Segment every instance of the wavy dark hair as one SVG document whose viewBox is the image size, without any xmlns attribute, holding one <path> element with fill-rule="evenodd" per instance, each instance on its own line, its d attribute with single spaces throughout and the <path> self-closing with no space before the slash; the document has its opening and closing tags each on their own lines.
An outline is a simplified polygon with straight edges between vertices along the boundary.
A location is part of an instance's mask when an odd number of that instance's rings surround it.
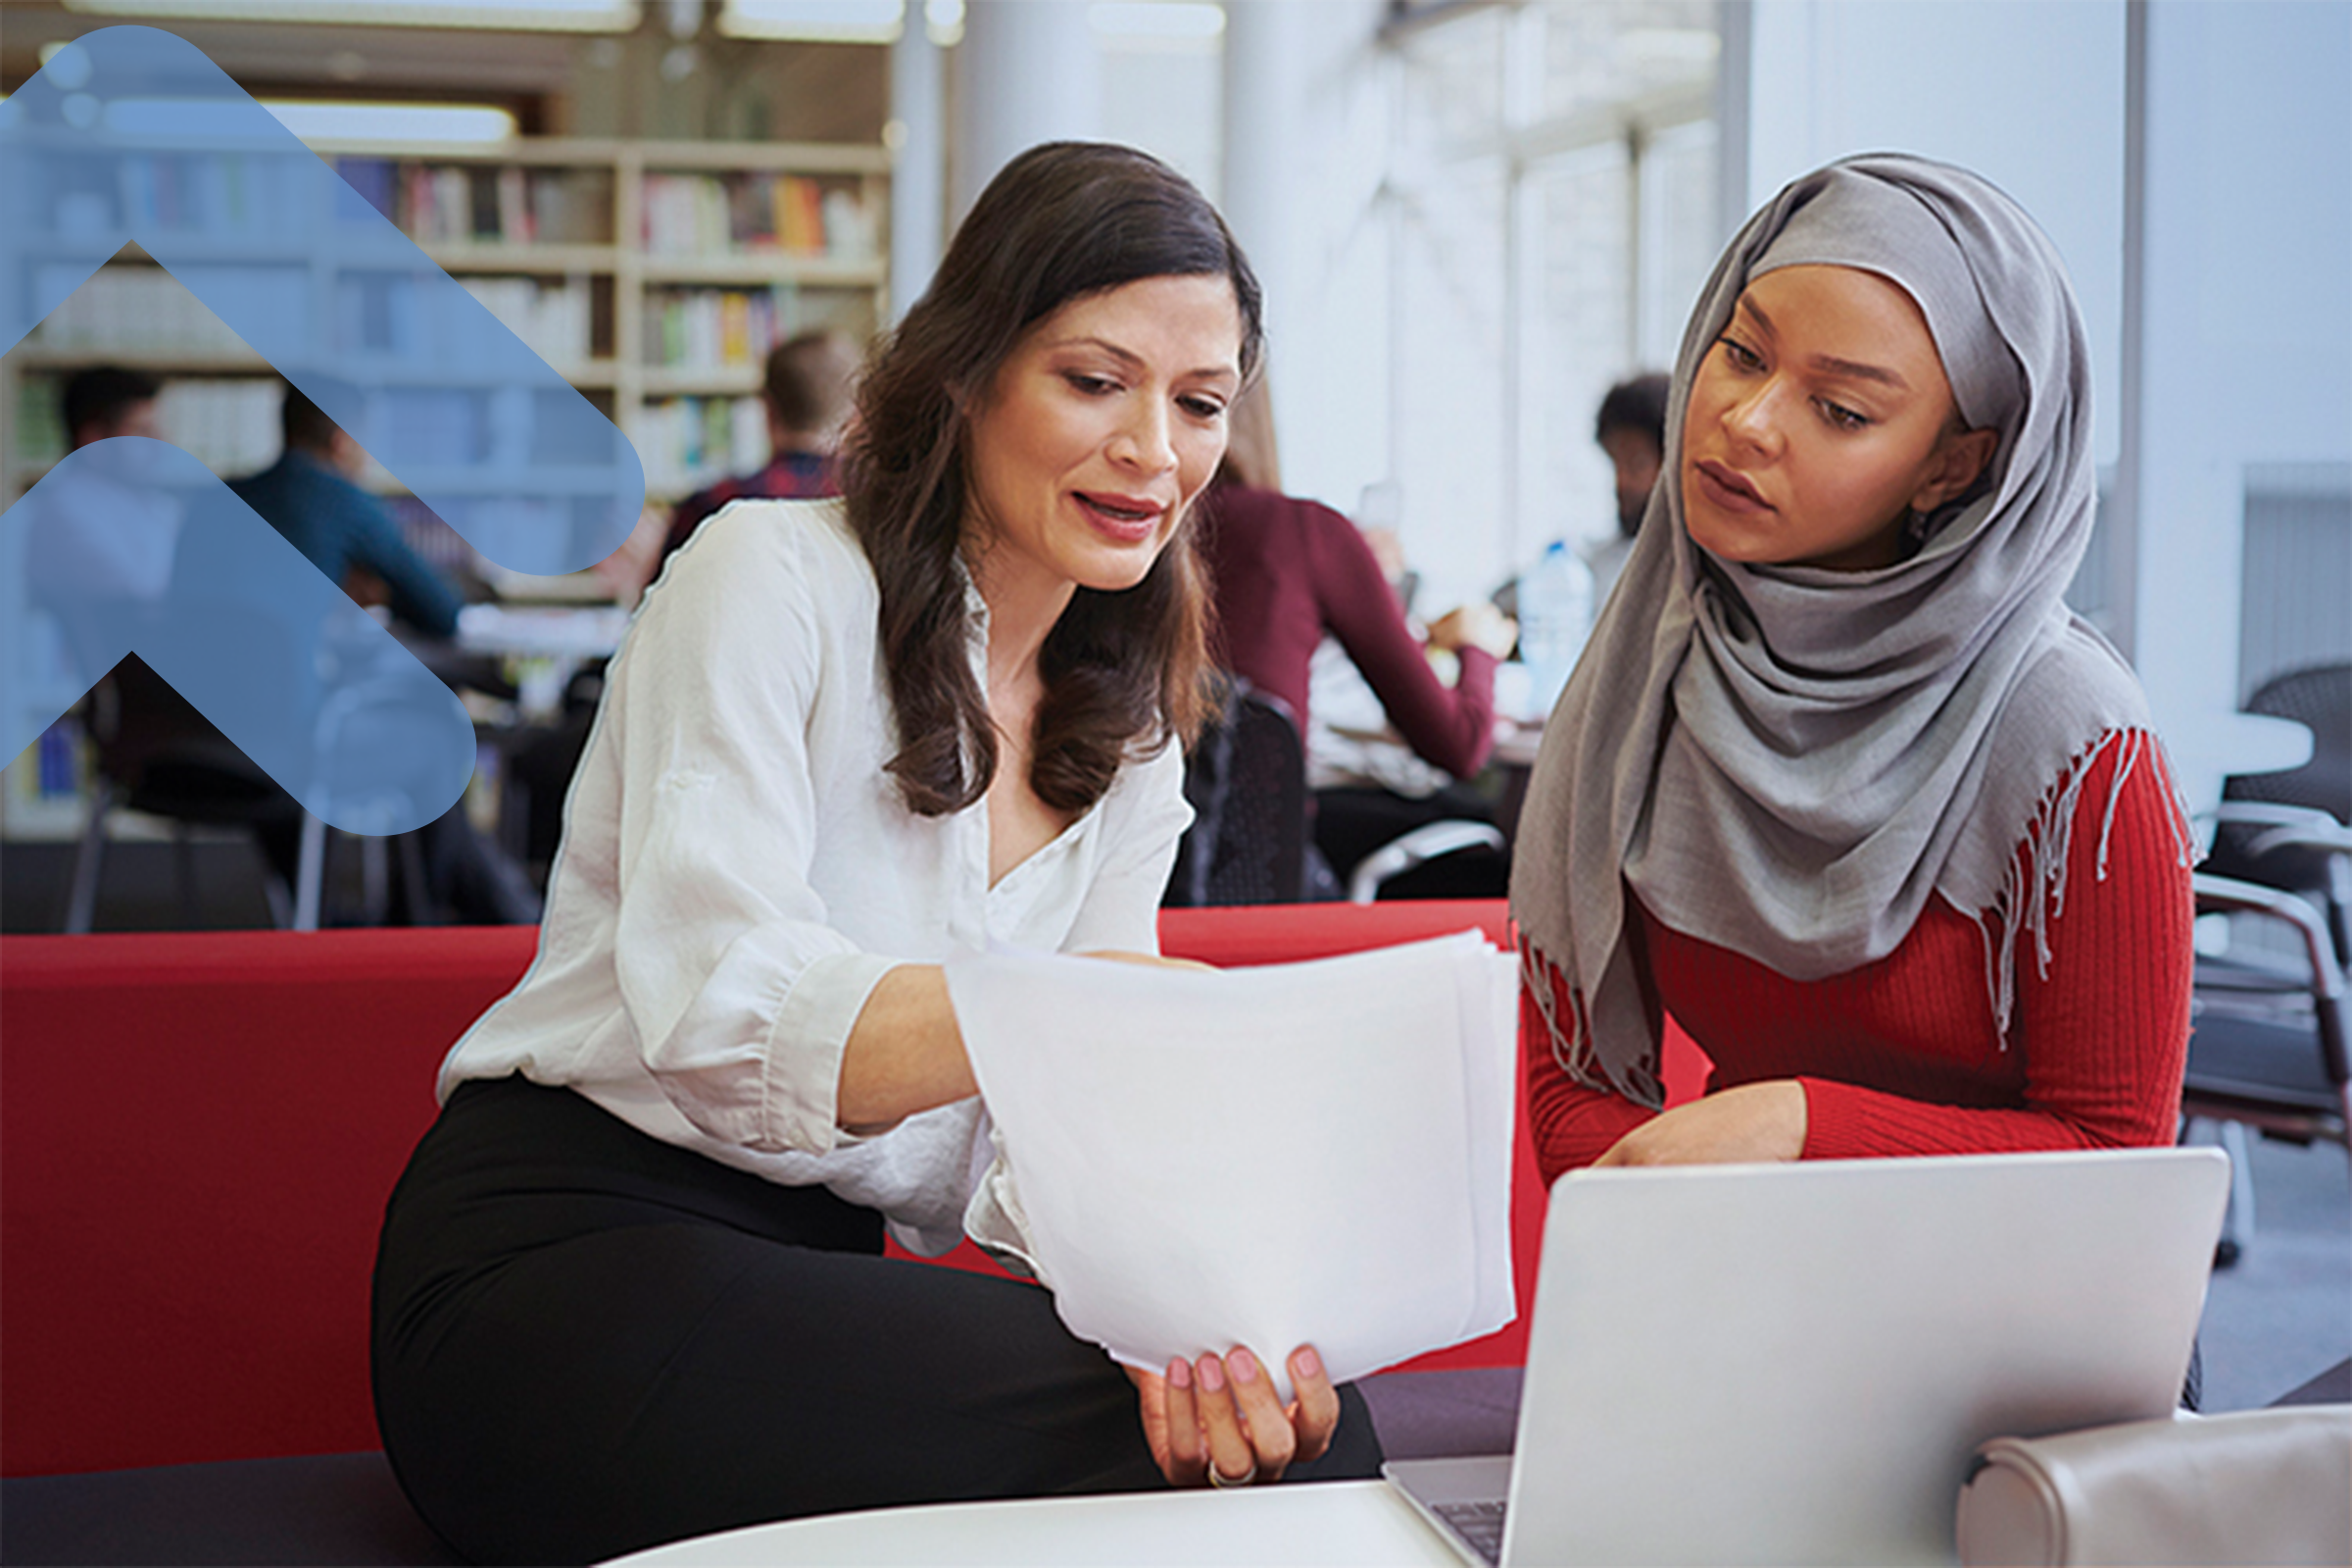
<svg viewBox="0 0 2352 1568">
<path fill-rule="evenodd" d="M 1115 145 L 1066 142 L 1038 145 L 1012 160 L 988 186 L 955 237 L 929 289 L 877 349 L 861 381 L 842 463 L 848 517 L 880 581 L 880 645 L 897 721 L 899 750 L 887 765 L 909 808 L 922 815 L 951 814 L 983 798 L 998 768 L 999 743 L 968 652 L 964 573 L 958 560 L 968 497 L 968 421 L 958 394 L 983 394 L 1027 329 L 1068 302 L 1154 276 L 1223 275 L 1232 283 L 1243 324 L 1241 367 L 1247 383 L 1262 352 L 1262 299 L 1254 274 L 1219 215 L 1190 182 L 1149 154 Z M 1195 735 L 1209 712 L 1208 594 L 1189 511 L 1142 583 L 1116 592 L 1079 588 L 1043 644 L 1029 784 L 1055 810 L 1080 812 L 1100 799 L 1128 756 Z"/>
</svg>

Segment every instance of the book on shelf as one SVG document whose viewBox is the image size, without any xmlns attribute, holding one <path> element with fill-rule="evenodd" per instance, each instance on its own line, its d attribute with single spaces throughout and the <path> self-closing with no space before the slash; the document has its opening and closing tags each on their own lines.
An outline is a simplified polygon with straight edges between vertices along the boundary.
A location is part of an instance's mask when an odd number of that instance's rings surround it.
<svg viewBox="0 0 2352 1568">
<path fill-rule="evenodd" d="M 131 353 L 234 356 L 247 351 L 241 339 L 174 275 L 158 268 L 110 264 L 87 275 L 29 334 L 27 344 L 46 350 L 102 350 Z M 44 297 L 72 284 L 79 270 L 70 267 L 39 267 L 35 276 L 35 297 Z"/>
<path fill-rule="evenodd" d="M 611 171 L 594 167 L 526 167 L 514 165 L 434 164 L 427 161 L 343 156 L 333 164 L 355 194 L 418 243 L 598 244 L 611 243 L 613 185 Z"/>
<path fill-rule="evenodd" d="M 228 379 L 167 379 L 158 400 L 158 419 L 165 439 L 181 448 L 224 479 L 256 473 L 276 461 L 282 446 L 281 422 L 282 389 L 274 376 Z"/>
<path fill-rule="evenodd" d="M 0 772 L 0 821 L 11 838 L 68 838 L 77 834 L 83 823 L 86 801 L 95 778 L 87 741 L 78 719 L 70 714 L 54 722 Z"/>
<path fill-rule="evenodd" d="M 646 471 L 648 494 L 676 498 L 698 490 L 726 475 L 751 473 L 765 466 L 770 456 L 764 407 L 759 396 L 705 398 L 688 396 L 649 403 L 642 409 L 632 437 Z"/>
<path fill-rule="evenodd" d="M 248 154 L 216 149 L 200 153 L 136 155 L 120 158 L 116 193 L 122 227 L 131 232 L 172 231 L 223 242 L 281 242 L 306 238 L 312 225 L 308 176 L 297 161 L 283 154 Z"/>
<path fill-rule="evenodd" d="M 592 287 L 585 276 L 555 282 L 529 277 L 467 276 L 460 279 L 461 285 L 551 367 L 575 367 L 592 358 Z"/>
<path fill-rule="evenodd" d="M 647 173 L 643 183 L 641 247 L 650 255 L 677 257 L 775 253 L 804 258 L 864 263 L 876 257 L 875 226 L 855 178 L 760 172 L 717 173 Z"/>
<path fill-rule="evenodd" d="M 640 363 L 652 368 L 684 372 L 758 369 L 771 349 L 802 331 L 833 326 L 860 338 L 872 329 L 871 292 L 858 289 L 804 289 L 787 282 L 758 288 L 665 287 L 646 290 L 641 318 Z"/>
<path fill-rule="evenodd" d="M 165 378 L 156 404 L 161 438 L 182 449 L 223 479 L 254 473 L 275 462 L 281 448 L 281 384 L 272 376 Z M 19 381 L 19 462 L 48 466 L 65 456 L 67 441 L 61 408 L 64 371 L 29 374 Z"/>
<path fill-rule="evenodd" d="M 336 345 L 348 354 L 419 358 L 428 354 L 444 367 L 461 368 L 487 361 L 475 352 L 488 342 L 446 312 L 424 310 L 416 278 L 405 273 L 356 270 L 339 274 L 335 280 Z M 578 366 L 592 357 L 593 290 L 586 276 L 550 282 L 536 277 L 466 276 L 460 285 L 545 362 L 556 367 Z M 430 331 L 457 331 L 457 339 L 442 345 L 426 341 Z"/>
<path fill-rule="evenodd" d="M 16 409 L 13 419 L 16 463 L 45 466 L 64 455 L 68 439 L 63 420 L 60 379 L 44 375 L 21 376 L 16 387 Z M 14 501 L 14 495 L 0 498 L 0 504 Z"/>
</svg>

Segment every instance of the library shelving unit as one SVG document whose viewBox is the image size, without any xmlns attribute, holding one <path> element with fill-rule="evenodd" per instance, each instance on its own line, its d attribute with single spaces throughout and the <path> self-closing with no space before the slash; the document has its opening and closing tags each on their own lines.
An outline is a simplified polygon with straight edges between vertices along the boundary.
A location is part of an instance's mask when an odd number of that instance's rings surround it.
<svg viewBox="0 0 2352 1568">
<path fill-rule="evenodd" d="M 480 146 L 313 143 L 351 187 L 334 198 L 381 211 L 629 436 L 644 463 L 650 501 L 666 501 L 767 457 L 757 393 L 766 349 L 799 330 L 835 326 L 863 340 L 886 319 L 889 152 L 878 145 L 526 138 Z M 123 250 L 0 362 L 0 506 L 15 502 L 65 451 L 56 388 L 74 369 L 119 363 L 165 378 L 164 433 L 226 476 L 257 469 L 275 457 L 277 396 L 270 367 L 134 245 Z M 361 354 L 392 347 L 404 327 L 403 301 L 371 264 L 341 262 L 330 245 L 299 267 L 238 243 L 239 226 L 325 232 L 304 215 L 257 211 L 291 198 L 254 183 L 232 189 L 164 168 L 153 182 L 115 198 L 220 238 L 218 260 L 228 267 L 269 261 L 287 299 L 332 313 L 336 339 Z M 48 737 L 9 765 L 0 798 L 0 834 L 13 838 L 71 835 L 80 820 L 78 773 L 58 738 Z M 21 562 L 0 561 L 0 620 L 30 641 Z M 465 417 L 464 411 L 417 406 L 411 419 Z M 30 698 L 56 707 L 66 699 L 34 681 Z M 379 470 L 377 486 L 398 497 L 398 484 Z M 19 652 L 38 675 L 37 647 Z"/>
</svg>

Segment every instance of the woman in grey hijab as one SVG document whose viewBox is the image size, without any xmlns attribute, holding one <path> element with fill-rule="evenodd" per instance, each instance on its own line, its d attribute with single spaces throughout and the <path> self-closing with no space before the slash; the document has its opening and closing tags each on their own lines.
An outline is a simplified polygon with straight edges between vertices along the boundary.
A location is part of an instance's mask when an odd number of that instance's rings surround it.
<svg viewBox="0 0 2352 1568">
<path fill-rule="evenodd" d="M 1667 461 L 1629 564 L 1545 731 L 1517 844 L 1511 902 L 1522 937 L 1532 1121 L 1546 1177 L 1578 1164 L 1772 1159 L 2170 1143 L 2187 1036 L 2191 910 L 2188 826 L 2132 672 L 2061 600 L 2092 529 L 2094 494 L 2088 358 L 2081 317 L 2055 249 L 2012 200 L 1974 173 L 1908 156 L 1845 159 L 1790 184 L 1749 221 L 1719 263 L 1683 340 L 1670 405 Z M 1666 1013 L 1690 1034 L 1714 1065 L 1706 1096 L 1667 1110 L 1658 1063 Z"/>
</svg>

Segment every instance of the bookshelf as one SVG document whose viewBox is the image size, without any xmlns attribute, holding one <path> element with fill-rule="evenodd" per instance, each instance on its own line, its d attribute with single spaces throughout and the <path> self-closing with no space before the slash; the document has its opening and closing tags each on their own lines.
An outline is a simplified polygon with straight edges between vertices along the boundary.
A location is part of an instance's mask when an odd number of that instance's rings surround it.
<svg viewBox="0 0 2352 1568">
<path fill-rule="evenodd" d="M 664 502 L 767 459 L 758 383 L 767 348 L 800 330 L 835 326 L 863 340 L 886 319 L 890 153 L 880 146 L 806 143 L 758 144 L 537 138 L 474 148 L 314 143 L 349 185 L 335 200 L 383 213 L 628 434 L 644 463 L 650 501 Z M 164 433 L 225 476 L 257 470 L 277 454 L 275 378 L 268 364 L 134 245 L 104 267 L 0 363 L 0 506 L 15 502 L 66 450 L 56 399 L 63 378 L 89 365 L 120 364 L 165 377 Z M 145 217 L 202 228 L 223 264 L 244 261 L 239 242 L 297 226 L 291 193 L 208 167 L 159 165 L 147 182 L 117 194 Z M 406 327 L 400 281 L 335 257 L 331 248 L 272 281 L 299 310 L 331 311 L 337 338 L 359 355 L 387 348 Z M 68 738 L 48 737 L 9 763 L 0 786 L 0 837 L 58 837 L 78 831 L 81 779 Z M 0 618 L 37 673 L 39 629 L 26 626 L 21 562 L 0 561 Z M 434 520 L 380 467 L 372 477 L 407 524 L 431 529 Z M 419 390 L 408 417 L 427 421 L 466 416 Z M 486 470 L 480 488 L 494 498 L 501 481 Z M 60 226 L 93 215 L 57 212 Z M 57 696 L 35 681 L 35 701 Z"/>
</svg>

